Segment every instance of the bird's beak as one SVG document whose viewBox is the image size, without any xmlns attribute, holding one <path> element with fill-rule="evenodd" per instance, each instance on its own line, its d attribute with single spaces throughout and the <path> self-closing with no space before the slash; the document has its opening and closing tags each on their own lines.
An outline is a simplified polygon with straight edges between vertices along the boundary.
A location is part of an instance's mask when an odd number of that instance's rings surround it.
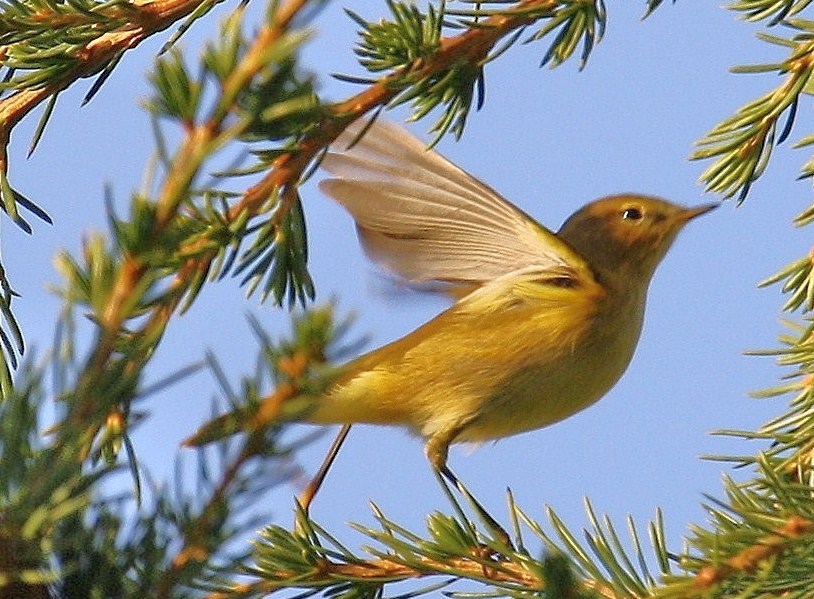
<svg viewBox="0 0 814 599">
<path fill-rule="evenodd" d="M 696 207 L 686 208 L 677 215 L 680 222 L 684 223 L 708 212 L 709 212 L 721 205 L 718 203 L 708 203 Z"/>
</svg>

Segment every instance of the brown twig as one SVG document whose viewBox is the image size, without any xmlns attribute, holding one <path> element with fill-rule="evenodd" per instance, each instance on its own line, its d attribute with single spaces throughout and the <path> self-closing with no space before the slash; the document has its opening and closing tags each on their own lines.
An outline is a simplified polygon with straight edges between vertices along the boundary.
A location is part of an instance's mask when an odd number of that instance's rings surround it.
<svg viewBox="0 0 814 599">
<path fill-rule="evenodd" d="M 803 536 L 814 534 L 814 522 L 798 516 L 791 516 L 786 523 L 772 534 L 765 537 L 720 564 L 702 567 L 696 575 L 694 581 L 694 587 L 701 589 L 708 589 L 724 580 L 733 574 L 740 572 L 753 572 L 761 562 L 773 556 L 778 555 L 793 545 L 796 540 Z"/>
<path fill-rule="evenodd" d="M 417 59 L 409 65 L 378 80 L 362 92 L 342 102 L 330 106 L 330 116 L 322 121 L 314 134 L 301 142 L 294 152 L 283 153 L 274 162 L 270 171 L 264 178 L 245 193 L 242 201 L 233 207 L 230 216 L 234 217 L 263 203 L 276 188 L 295 183 L 307 166 L 321 150 L 332 142 L 343 131 L 347 124 L 379 106 L 384 106 L 404 90 L 405 84 L 401 83 L 408 75 L 412 79 L 420 79 L 445 70 L 461 59 L 477 64 L 484 59 L 499 40 L 514 30 L 529 24 L 538 18 L 539 12 L 556 6 L 557 2 L 553 0 L 522 0 L 505 14 L 493 16 L 483 21 L 480 27 L 470 29 L 459 35 L 440 39 L 440 49 L 430 57 Z"/>
<path fill-rule="evenodd" d="M 7 170 L 7 148 L 13 127 L 42 102 L 65 89 L 80 79 L 97 73 L 123 52 L 133 48 L 152 35 L 165 29 L 197 9 L 206 0 L 160 0 L 148 2 L 138 2 L 127 5 L 126 9 L 121 6 L 112 6 L 109 15 L 110 20 L 120 19 L 124 16 L 128 19 L 128 23 L 112 31 L 104 32 L 76 52 L 74 66 L 59 77 L 38 88 L 21 89 L 0 100 L 0 170 Z M 60 15 L 43 13 L 35 16 L 40 21 L 58 24 Z"/>
<path fill-rule="evenodd" d="M 343 580 L 364 580 L 375 582 L 406 580 L 442 575 L 465 576 L 469 578 L 499 583 L 516 583 L 529 590 L 543 590 L 543 581 L 519 564 L 504 562 L 496 562 L 497 568 L 485 568 L 482 562 L 463 558 L 452 558 L 445 561 L 426 558 L 420 560 L 420 566 L 410 565 L 392 559 L 375 559 L 351 563 L 334 562 L 326 559 L 320 560 L 310 576 L 300 573 L 281 571 L 276 573 L 276 578 L 236 584 L 232 591 L 239 593 L 271 594 L 286 588 L 313 588 L 332 586 Z M 229 595 L 216 592 L 208 595 L 206 599 L 220 599 Z"/>
<path fill-rule="evenodd" d="M 232 589 L 234 593 L 252 595 L 270 595 L 283 589 L 298 588 L 317 588 L 334 586 L 341 581 L 393 582 L 423 578 L 431 576 L 460 576 L 489 583 L 513 583 L 527 592 L 543 591 L 545 587 L 544 580 L 521 564 L 505 561 L 495 561 L 494 567 L 484 565 L 483 561 L 458 557 L 445 560 L 422 558 L 417 565 L 407 564 L 397 560 L 382 558 L 349 563 L 334 562 L 326 559 L 320 560 L 311 576 L 300 573 L 281 571 L 276 573 L 276 578 L 236 584 Z M 618 599 L 613 589 L 586 579 L 582 584 L 605 599 Z M 214 592 L 207 595 L 205 599 L 224 599 L 229 593 Z"/>
</svg>

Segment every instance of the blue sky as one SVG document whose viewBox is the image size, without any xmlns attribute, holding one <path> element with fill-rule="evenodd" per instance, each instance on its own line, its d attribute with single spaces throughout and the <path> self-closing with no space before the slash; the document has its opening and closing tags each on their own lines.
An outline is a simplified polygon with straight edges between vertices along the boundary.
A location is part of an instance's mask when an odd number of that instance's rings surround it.
<svg viewBox="0 0 814 599">
<path fill-rule="evenodd" d="M 708 435 L 717 428 L 753 428 L 784 410 L 787 399 L 759 400 L 747 398 L 749 391 L 773 385 L 782 373 L 769 359 L 743 356 L 744 350 L 773 347 L 781 330 L 779 288 L 757 289 L 755 284 L 810 249 L 807 234 L 792 227 L 791 219 L 811 202 L 809 183 L 794 181 L 806 155 L 785 145 L 778 150 L 769 169 L 739 209 L 730 202 L 686 227 L 652 283 L 643 337 L 628 373 L 602 402 L 558 425 L 474 449 L 453 448 L 449 463 L 497 518 L 503 519 L 507 485 L 530 516 L 543 519 L 543 505 L 552 505 L 572 528 L 584 525 L 583 496 L 621 525 L 628 512 L 643 525 L 658 505 L 664 509 L 672 546 L 677 549 L 689 522 L 702 522 L 701 493 L 719 494 L 726 465 L 699 460 L 701 453 L 753 453 L 759 446 Z M 629 191 L 658 195 L 687 206 L 719 199 L 703 193 L 696 179 L 707 164 L 688 162 L 694 141 L 737 108 L 781 82 L 772 75 L 733 75 L 730 66 L 779 60 L 783 50 L 755 39 L 756 27 L 736 20 L 736 14 L 708 3 L 684 2 L 664 6 L 643 23 L 639 2 L 609 3 L 608 31 L 582 73 L 572 61 L 555 70 L 537 68 L 546 47 L 540 43 L 515 47 L 486 69 L 487 101 L 483 111 L 472 114 L 462 141 L 444 140 L 438 149 L 553 230 L 582 204 L 606 194 Z M 128 55 L 92 103 L 79 109 L 86 85 L 64 94 L 36 154 L 24 160 L 35 119 L 26 121 L 13 132 L 11 182 L 52 214 L 54 227 L 37 223 L 32 238 L 3 223 L 3 258 L 14 287 L 23 294 L 16 309 L 30 346 L 46 350 L 59 304 L 45 286 L 58 280 L 51 261 L 61 247 L 76 251 L 87 232 L 104 229 L 103 183 L 110 183 L 123 213 L 153 147 L 149 120 L 138 104 L 149 92 L 144 77 L 165 37 L 159 36 Z M 395 521 L 422 530 L 424 514 L 449 508 L 426 462 L 420 441 L 397 429 L 356 428 L 314 506 L 313 516 L 341 538 L 355 539 L 345 521 L 373 522 L 367 502 L 374 501 Z M 311 243 L 311 264 L 320 302 L 336 297 L 340 311 L 356 311 L 355 334 L 371 336 L 371 348 L 403 335 L 439 312 L 443 303 L 419 295 L 393 296 L 361 256 L 350 219 L 320 195 L 313 180 L 302 190 Z M 172 324 L 149 372 L 154 381 L 212 350 L 234 377 L 251 370 L 256 346 L 245 317 L 250 310 L 273 331 L 286 331 L 287 313 L 246 298 L 235 280 L 209 286 L 191 311 Z M 178 443 L 206 418 L 216 387 L 210 375 L 202 372 L 146 403 L 152 417 L 133 435 L 139 455 L 159 479 L 170 474 Z M 329 72 L 363 75 L 351 52 L 356 27 L 337 4 L 331 4 L 314 20 L 315 40 L 304 50 L 305 63 L 319 76 L 324 99 L 342 99 L 358 89 L 329 79 Z M 183 38 L 180 48 L 195 54 L 231 6 L 221 6 Z M 269 503 L 277 523 L 290 521 L 296 487 L 285 486 L 274 494 Z M 326 436 L 300 453 L 301 465 L 310 472 L 318 465 L 330 437 Z M 385 3 L 366 0 L 346 4 L 369 21 L 386 15 Z M 808 107 L 802 105 L 792 141 L 808 133 Z M 427 120 L 410 128 L 421 135 L 430 127 Z M 396 111 L 389 118 L 405 119 L 405 111 Z"/>
</svg>

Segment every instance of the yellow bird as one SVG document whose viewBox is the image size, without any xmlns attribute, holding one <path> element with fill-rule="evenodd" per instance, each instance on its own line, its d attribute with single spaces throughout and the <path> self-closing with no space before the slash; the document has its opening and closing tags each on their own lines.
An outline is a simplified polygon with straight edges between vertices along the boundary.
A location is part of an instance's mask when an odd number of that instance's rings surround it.
<svg viewBox="0 0 814 599">
<path fill-rule="evenodd" d="M 555 235 L 493 190 L 434 151 L 400 127 L 378 120 L 350 150 L 341 151 L 361 133 L 359 124 L 343 134 L 321 164 L 334 177 L 321 182 L 320 189 L 347 209 L 356 222 L 359 239 L 368 257 L 395 276 L 413 284 L 443 283 L 466 293 L 453 306 L 408 335 L 343 366 L 338 382 L 314 403 L 306 421 L 319 424 L 364 423 L 404 426 L 426 439 L 428 461 L 441 472 L 445 467 L 450 443 L 477 442 L 501 438 L 550 425 L 594 404 L 618 381 L 631 360 L 641 332 L 648 286 L 655 270 L 685 222 L 718 206 L 714 203 L 688 209 L 654 197 L 630 194 L 610 196 L 590 203 L 573 214 Z"/>
<path fill-rule="evenodd" d="M 426 439 L 426 455 L 434 468 L 457 483 L 446 464 L 449 445 L 458 442 L 479 442 L 506 437 L 555 423 L 595 403 L 618 381 L 631 360 L 641 332 L 648 286 L 656 268 L 686 222 L 716 207 L 713 203 L 689 209 L 654 197 L 632 194 L 613 195 L 590 203 L 571 215 L 555 235 L 493 190 L 434 151 L 400 127 L 379 120 L 348 150 L 363 128 L 357 122 L 337 140 L 321 166 L 332 175 L 319 188 L 347 209 L 356 222 L 359 239 L 367 255 L 392 275 L 414 285 L 442 284 L 458 298 L 454 305 L 408 335 L 340 367 L 338 378 L 322 397 L 316 397 L 304 421 L 317 424 L 367 423 L 403 426 Z"/>
</svg>

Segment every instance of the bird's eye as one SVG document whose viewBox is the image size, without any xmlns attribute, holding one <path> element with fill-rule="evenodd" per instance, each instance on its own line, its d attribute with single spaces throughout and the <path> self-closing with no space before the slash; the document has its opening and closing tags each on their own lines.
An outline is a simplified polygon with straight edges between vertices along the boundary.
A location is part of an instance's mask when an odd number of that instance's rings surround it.
<svg viewBox="0 0 814 599">
<path fill-rule="evenodd" d="M 642 211 L 638 208 L 634 207 L 629 207 L 622 210 L 621 215 L 622 219 L 627 220 L 633 221 L 637 221 L 642 219 L 643 215 Z"/>
</svg>

